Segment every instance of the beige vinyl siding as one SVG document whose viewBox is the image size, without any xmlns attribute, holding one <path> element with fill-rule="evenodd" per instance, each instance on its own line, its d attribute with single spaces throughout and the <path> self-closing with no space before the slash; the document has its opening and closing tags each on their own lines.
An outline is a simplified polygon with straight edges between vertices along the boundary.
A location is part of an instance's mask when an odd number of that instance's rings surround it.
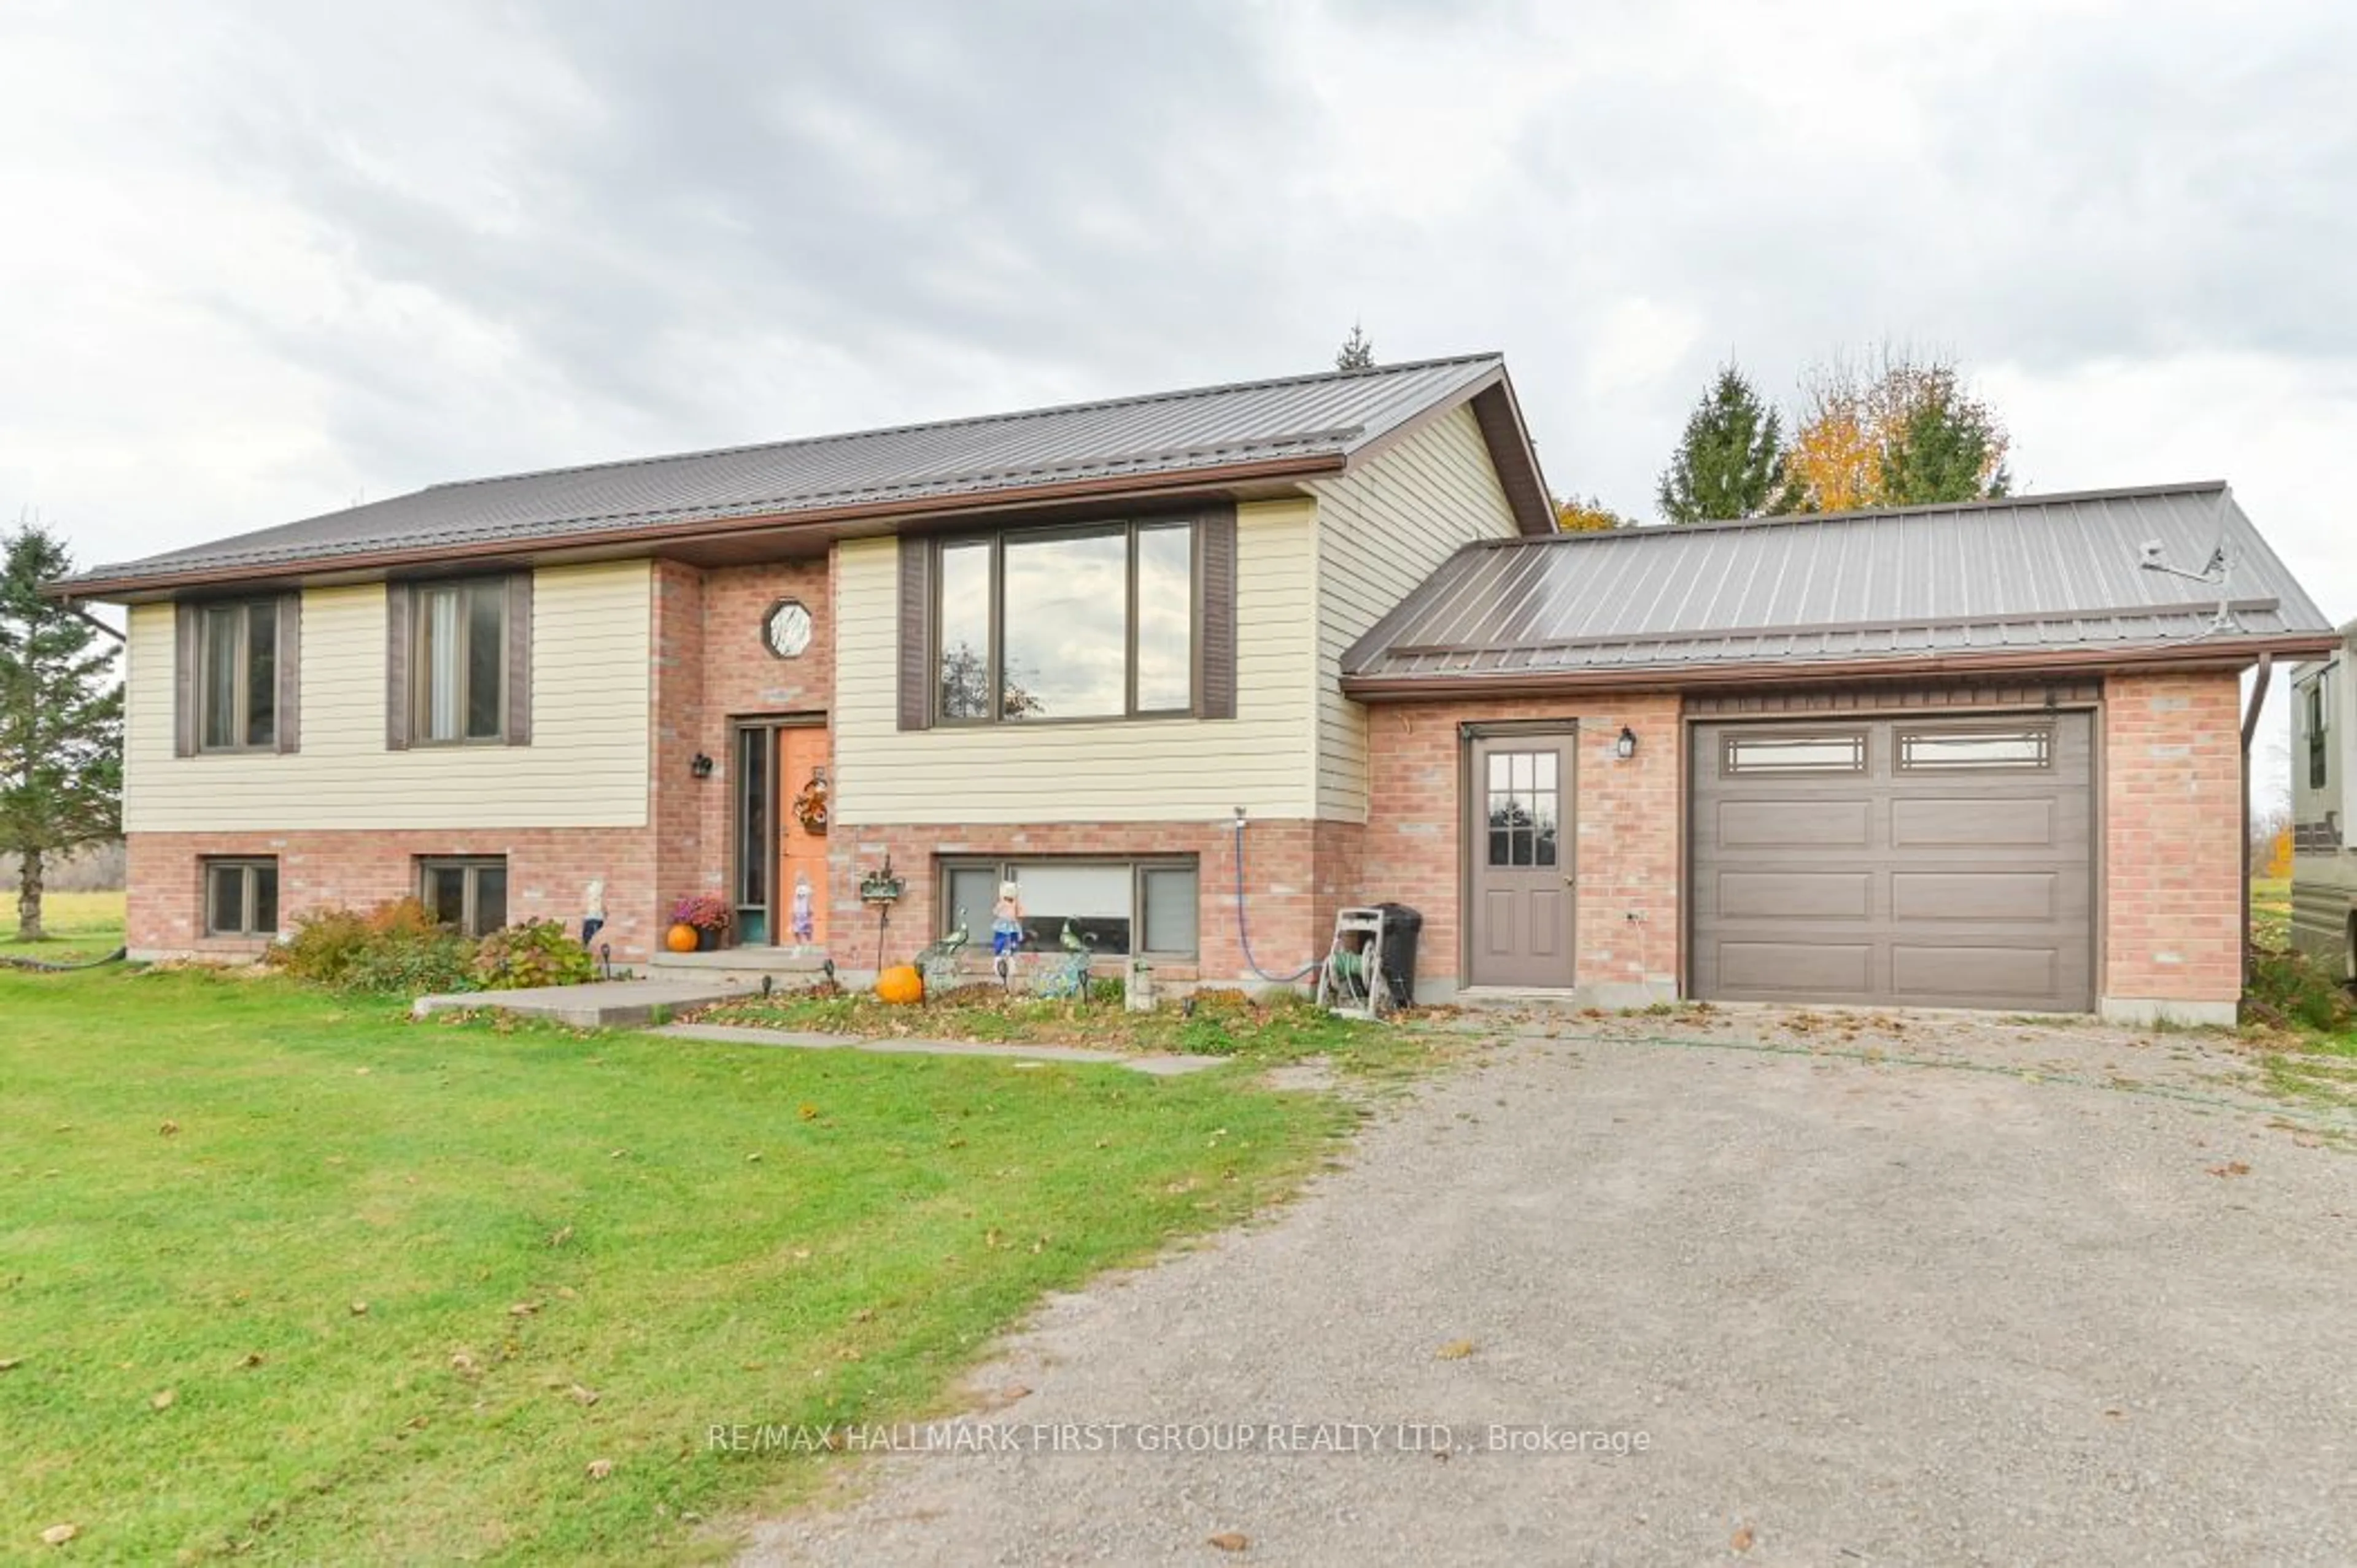
<svg viewBox="0 0 2357 1568">
<path fill-rule="evenodd" d="M 1318 816 L 1363 822 L 1368 809 L 1368 710 L 1340 691 L 1340 660 L 1352 643 L 1415 589 L 1443 559 L 1468 542 L 1516 533 L 1516 524 L 1476 419 L 1469 407 L 1460 407 L 1393 446 L 1355 474 L 1315 485 L 1319 499 L 1318 594 Z"/>
<path fill-rule="evenodd" d="M 536 573 L 533 620 L 533 739 L 530 746 L 422 746 L 393 752 L 386 749 L 386 596 L 382 584 L 317 589 L 304 593 L 301 639 L 302 725 L 299 754 L 174 756 L 174 608 L 169 603 L 134 606 L 129 617 L 124 817 L 127 832 L 342 829 L 644 826 L 649 805 L 650 565 L 642 561 L 546 569 Z"/>
<path fill-rule="evenodd" d="M 1314 790 L 1314 505 L 1305 499 L 1243 505 L 1237 518 L 1237 714 L 1229 721 L 1176 719 L 1002 725 L 901 731 L 897 723 L 898 544 L 891 538 L 846 542 L 837 549 L 837 820 L 847 825 L 1227 820 L 1239 804 L 1256 816 L 1303 818 L 1309 814 Z"/>
</svg>

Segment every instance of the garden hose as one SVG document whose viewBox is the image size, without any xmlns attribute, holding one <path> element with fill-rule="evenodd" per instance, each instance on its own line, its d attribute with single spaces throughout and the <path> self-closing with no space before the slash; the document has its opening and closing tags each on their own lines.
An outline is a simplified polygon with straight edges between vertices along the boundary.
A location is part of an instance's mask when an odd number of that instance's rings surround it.
<svg viewBox="0 0 2357 1568">
<path fill-rule="evenodd" d="M 70 972 L 99 967 L 125 960 L 128 948 L 120 947 L 100 958 L 75 962 L 53 961 L 0 954 L 0 967 L 39 972 Z"/>
</svg>

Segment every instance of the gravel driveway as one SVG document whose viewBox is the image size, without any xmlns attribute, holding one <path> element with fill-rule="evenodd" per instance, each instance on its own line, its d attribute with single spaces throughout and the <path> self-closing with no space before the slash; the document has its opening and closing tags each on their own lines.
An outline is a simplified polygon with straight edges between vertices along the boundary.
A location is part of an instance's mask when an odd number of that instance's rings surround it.
<svg viewBox="0 0 2357 1568">
<path fill-rule="evenodd" d="M 1051 1304 L 972 1385 L 980 1411 L 957 1428 L 968 1452 L 900 1453 L 844 1466 L 844 1495 L 759 1530 L 750 1562 L 877 1563 L 2357 1563 L 2357 1155 L 2273 1114 L 2209 1103 L 2244 1099 L 2233 1054 L 2192 1037 L 1966 1019 L 1747 1013 L 1519 1022 L 1516 1039 L 1378 1121 L 1312 1195 L 1261 1225 Z"/>
</svg>

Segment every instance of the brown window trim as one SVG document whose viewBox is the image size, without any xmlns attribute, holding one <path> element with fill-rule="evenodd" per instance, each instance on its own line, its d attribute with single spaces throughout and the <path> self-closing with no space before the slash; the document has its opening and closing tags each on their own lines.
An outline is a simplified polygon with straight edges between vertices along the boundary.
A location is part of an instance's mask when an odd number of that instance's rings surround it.
<svg viewBox="0 0 2357 1568">
<path fill-rule="evenodd" d="M 297 592 L 182 601 L 176 607 L 175 645 L 175 753 L 176 757 L 284 755 L 300 750 L 301 594 Z M 269 607 L 274 616 L 274 663 L 271 739 L 211 745 L 203 740 L 210 688 L 204 678 L 205 621 L 208 612 L 224 609 L 242 610 L 238 632 L 241 652 L 237 695 L 240 721 L 232 726 L 236 734 L 246 734 L 249 725 L 251 610 Z"/>
<path fill-rule="evenodd" d="M 502 911 L 510 918 L 500 926 L 479 930 L 479 886 L 477 873 L 489 868 L 508 873 L 509 858 L 503 855 L 425 855 L 417 857 L 414 864 L 414 886 L 417 897 L 431 914 L 431 876 L 437 870 L 458 870 L 465 873 L 461 918 L 456 929 L 469 939 L 479 938 L 513 921 L 511 908 Z M 511 903 L 512 888 L 511 884 L 507 901 Z"/>
<path fill-rule="evenodd" d="M 902 536 L 899 542 L 899 727 L 904 730 L 1004 725 L 1128 724 L 1169 719 L 1229 719 L 1235 714 L 1236 529 L 1232 505 L 1125 514 L 1077 522 L 961 531 L 931 537 Z M 1008 719 L 998 708 L 1004 682 L 1005 553 L 1009 541 L 1110 533 L 1117 530 L 1125 536 L 1126 553 L 1124 697 L 1121 712 Z M 1190 529 L 1189 698 L 1184 706 L 1142 709 L 1136 704 L 1138 544 L 1141 534 L 1178 526 Z M 988 547 L 989 601 L 985 631 L 994 712 L 972 717 L 944 717 L 940 711 L 940 639 L 942 618 L 942 553 L 946 550 L 978 544 Z"/>
<path fill-rule="evenodd" d="M 275 856 L 201 856 L 199 885 L 199 925 L 206 939 L 275 940 L 278 929 L 275 915 L 284 889 L 277 885 L 279 864 Z M 240 906 L 244 920 L 243 928 L 233 929 L 221 929 L 214 924 L 213 877 L 223 871 L 242 874 Z M 259 875 L 266 872 L 273 879 L 274 920 L 267 929 L 257 927 L 254 922 Z"/>
<path fill-rule="evenodd" d="M 931 724 L 939 728 L 965 728 L 996 725 L 1039 725 L 1195 718 L 1199 713 L 1201 690 L 1203 541 L 1198 518 L 1188 515 L 1112 519 L 1087 522 L 944 535 L 930 542 L 931 601 L 927 614 Z M 1123 539 L 1125 555 L 1124 699 L 1121 711 L 1013 718 L 1004 713 L 1006 626 L 1006 556 L 1008 544 L 1117 536 Z M 1137 705 L 1139 540 L 1141 533 L 1185 527 L 1189 532 L 1189 697 L 1182 707 L 1142 709 Z M 941 713 L 938 640 L 945 581 L 941 556 L 945 550 L 978 544 L 988 546 L 987 675 L 993 711 L 979 716 L 952 717 Z"/>
<path fill-rule="evenodd" d="M 1182 854 L 954 854 L 935 856 L 934 883 L 937 935 L 949 935 L 957 915 L 949 906 L 948 891 L 950 873 L 954 870 L 988 870 L 996 881 L 1005 881 L 1006 869 L 1011 865 L 1043 865 L 1079 869 L 1096 867 L 1125 869 L 1130 873 L 1132 944 L 1129 953 L 1101 956 L 1179 961 L 1197 961 L 1200 957 L 1203 892 L 1200 856 Z M 1196 908 L 1194 944 L 1188 950 L 1149 950 L 1141 945 L 1146 933 L 1146 875 L 1155 871 L 1186 871 L 1196 877 Z M 970 943 L 988 953 L 989 922 L 968 912 Z"/>
<path fill-rule="evenodd" d="M 446 577 L 387 583 L 387 749 L 526 746 L 532 743 L 533 573 L 524 571 L 489 576 Z M 426 596 L 438 589 L 488 587 L 496 585 L 501 587 L 501 640 L 497 705 L 500 724 L 497 735 L 429 737 L 424 734 L 428 689 L 419 660 Z M 464 639 L 471 637 L 470 618 L 461 617 L 460 664 L 466 667 Z"/>
</svg>

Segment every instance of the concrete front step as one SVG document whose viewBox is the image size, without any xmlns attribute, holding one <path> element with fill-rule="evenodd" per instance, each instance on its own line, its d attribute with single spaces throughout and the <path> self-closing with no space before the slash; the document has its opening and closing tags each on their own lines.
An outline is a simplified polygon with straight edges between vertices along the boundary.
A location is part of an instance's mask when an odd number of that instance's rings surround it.
<svg viewBox="0 0 2357 1568">
<path fill-rule="evenodd" d="M 663 951 L 655 955 L 641 968 L 645 979 L 716 983 L 729 987 L 733 992 L 759 991 L 765 980 L 776 990 L 803 989 L 818 983 L 828 972 L 828 956 L 823 950 L 799 951 L 791 948 L 745 947 L 682 953 Z"/>
</svg>

